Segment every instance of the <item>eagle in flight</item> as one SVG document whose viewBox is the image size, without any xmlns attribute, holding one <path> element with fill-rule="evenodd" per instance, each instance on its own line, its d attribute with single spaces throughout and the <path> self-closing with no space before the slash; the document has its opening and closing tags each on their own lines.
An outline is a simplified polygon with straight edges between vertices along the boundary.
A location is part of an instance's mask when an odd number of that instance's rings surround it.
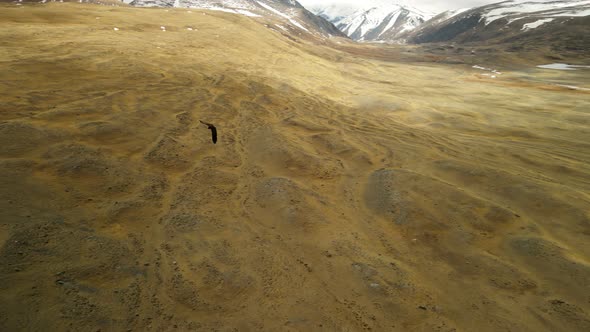
<svg viewBox="0 0 590 332">
<path fill-rule="evenodd" d="M 210 128 L 212 135 L 212 141 L 215 145 L 217 141 L 217 130 L 215 126 L 209 123 L 204 122 L 200 120 L 200 122 L 208 127 L 209 130 Z"/>
</svg>

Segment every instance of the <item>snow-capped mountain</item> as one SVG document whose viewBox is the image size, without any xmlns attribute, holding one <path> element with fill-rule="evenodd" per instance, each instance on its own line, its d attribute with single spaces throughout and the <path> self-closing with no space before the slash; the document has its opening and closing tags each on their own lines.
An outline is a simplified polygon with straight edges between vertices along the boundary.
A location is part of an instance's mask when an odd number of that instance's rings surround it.
<svg viewBox="0 0 590 332">
<path fill-rule="evenodd" d="M 454 41 L 452 42 L 478 42 L 491 40 L 502 41 L 513 41 L 534 38 L 548 40 L 553 40 L 562 44 L 566 42 L 577 45 L 585 44 L 584 48 L 590 48 L 589 34 L 590 26 L 590 0 L 510 0 L 480 7 L 439 14 L 416 29 L 404 36 L 409 42 L 416 43 Z"/>
<path fill-rule="evenodd" d="M 317 15 L 322 17 L 333 23 L 339 29 L 352 39 L 360 41 L 395 41 L 399 35 L 410 31 L 414 29 L 430 18 L 433 15 L 411 7 L 393 3 L 386 1 L 372 0 L 374 1 L 367 1 L 354 5 L 336 4 L 320 5 L 313 5 L 308 8 Z"/>
<path fill-rule="evenodd" d="M 285 30 L 299 33 L 306 33 L 339 36 L 345 36 L 334 25 L 322 18 L 316 16 L 310 12 L 294 0 L 129 0 L 124 0 L 132 6 L 147 7 L 165 7 L 196 8 L 220 11 L 243 15 L 251 17 L 262 17 L 271 18 L 282 23 L 275 25 L 281 30 Z"/>
</svg>

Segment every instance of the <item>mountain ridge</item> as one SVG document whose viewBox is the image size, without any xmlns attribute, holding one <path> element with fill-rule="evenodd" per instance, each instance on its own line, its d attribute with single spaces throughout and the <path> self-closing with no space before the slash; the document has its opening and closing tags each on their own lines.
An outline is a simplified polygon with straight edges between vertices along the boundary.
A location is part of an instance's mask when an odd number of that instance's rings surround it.
<svg viewBox="0 0 590 332">
<path fill-rule="evenodd" d="M 134 0 L 129 2 L 129 5 L 139 7 L 165 7 L 188 8 L 195 8 L 222 11 L 256 18 L 263 16 L 276 18 L 284 22 L 284 24 L 278 25 L 279 29 L 286 29 L 285 25 L 298 33 L 312 33 L 316 32 L 324 36 L 332 36 L 345 37 L 345 35 L 331 23 L 319 17 L 316 17 L 305 8 L 297 0 Z"/>
<path fill-rule="evenodd" d="M 438 42 L 450 42 L 463 43 L 492 41 L 497 42 L 513 42 L 518 41 L 523 44 L 532 39 L 536 39 L 540 42 L 547 39 L 556 44 L 561 44 L 565 41 L 579 45 L 584 49 L 590 49 L 590 41 L 584 31 L 588 32 L 588 15 L 590 15 L 590 1 L 585 0 L 563 1 L 532 0 L 522 1 L 511 0 L 454 12 L 450 11 L 437 15 L 414 30 L 403 36 L 408 42 L 416 44 Z"/>
<path fill-rule="evenodd" d="M 322 5 L 310 6 L 309 10 L 315 14 L 331 22 L 348 36 L 353 39 L 359 41 L 368 41 L 391 42 L 397 40 L 399 36 L 414 29 L 434 15 L 419 10 L 412 7 L 399 4 L 370 3 L 366 6 L 346 6 L 333 4 L 325 6 Z"/>
</svg>

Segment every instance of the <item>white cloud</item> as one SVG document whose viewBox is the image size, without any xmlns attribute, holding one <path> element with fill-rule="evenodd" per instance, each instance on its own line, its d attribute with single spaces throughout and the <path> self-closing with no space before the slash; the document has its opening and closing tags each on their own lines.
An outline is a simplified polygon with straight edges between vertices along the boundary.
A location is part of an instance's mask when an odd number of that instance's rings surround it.
<svg viewBox="0 0 590 332">
<path fill-rule="evenodd" d="M 321 4 L 321 5 L 332 4 L 343 4 L 348 6 L 361 7 L 367 7 L 368 4 L 379 4 L 383 3 L 392 4 L 398 4 L 411 6 L 427 12 L 438 13 L 442 12 L 446 10 L 470 7 L 475 7 L 487 4 L 500 2 L 504 0 L 425 0 L 298 0 L 304 6 L 311 6 Z"/>
</svg>

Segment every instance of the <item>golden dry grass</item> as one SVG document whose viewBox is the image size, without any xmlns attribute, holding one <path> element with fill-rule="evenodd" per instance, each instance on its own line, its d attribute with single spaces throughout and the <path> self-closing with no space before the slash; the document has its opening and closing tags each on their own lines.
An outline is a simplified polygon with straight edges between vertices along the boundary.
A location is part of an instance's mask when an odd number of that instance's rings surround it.
<svg viewBox="0 0 590 332">
<path fill-rule="evenodd" d="M 373 60 L 362 53 L 286 37 L 251 18 L 215 12 L 56 4 L 0 7 L 0 175 L 0 330 L 54 331 L 286 330 L 317 331 L 584 331 L 590 329 L 590 143 L 590 94 L 551 85 L 555 81 L 588 88 L 587 72 L 557 73 L 522 66 L 493 80 L 470 66 L 418 63 L 402 55 L 395 61 Z M 220 142 L 211 145 L 209 132 L 198 120 L 216 124 Z"/>
</svg>

